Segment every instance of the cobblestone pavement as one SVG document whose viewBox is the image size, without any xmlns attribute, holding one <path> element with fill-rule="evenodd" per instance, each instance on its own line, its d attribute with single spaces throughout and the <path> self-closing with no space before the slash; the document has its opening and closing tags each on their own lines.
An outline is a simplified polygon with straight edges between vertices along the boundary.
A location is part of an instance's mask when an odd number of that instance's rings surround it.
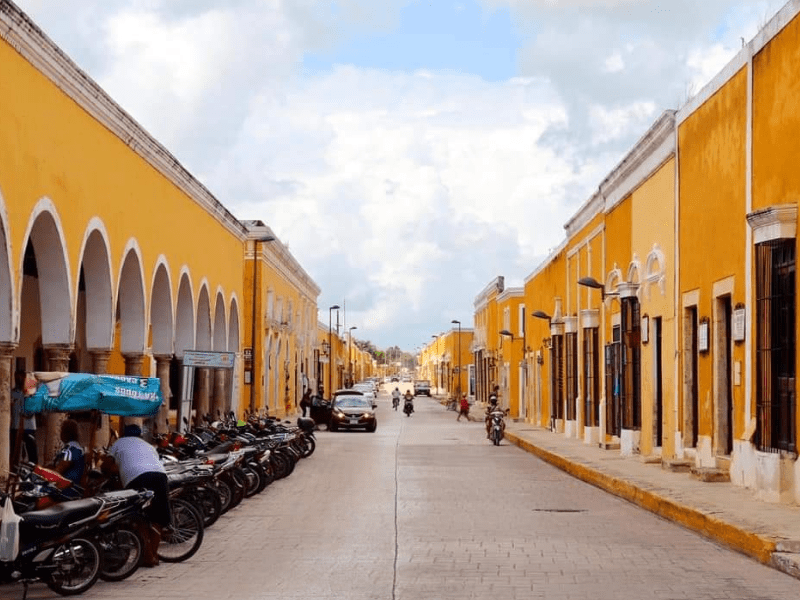
<svg viewBox="0 0 800 600">
<path fill-rule="evenodd" d="M 459 422 L 435 400 L 417 399 L 417 412 L 409 418 L 392 410 L 387 396 L 380 396 L 378 432 L 320 432 L 316 454 L 300 463 L 294 474 L 229 513 L 208 530 L 202 549 L 188 562 L 141 570 L 125 582 L 96 584 L 83 598 L 148 600 L 152 598 L 353 600 L 484 599 L 546 598 L 550 600 L 662 600 L 685 599 L 797 600 L 800 595 L 799 581 L 713 543 L 570 476 L 506 442 L 495 448 L 486 440 L 481 422 Z M 1 586 L 0 598 L 21 599 L 22 586 Z M 28 598 L 57 597 L 42 585 L 32 586 Z"/>
</svg>

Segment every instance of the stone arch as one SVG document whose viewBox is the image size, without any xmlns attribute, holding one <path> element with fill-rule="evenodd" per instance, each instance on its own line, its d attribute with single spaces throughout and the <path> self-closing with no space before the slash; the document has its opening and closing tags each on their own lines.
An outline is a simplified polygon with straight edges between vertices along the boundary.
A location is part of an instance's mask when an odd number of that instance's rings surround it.
<svg viewBox="0 0 800 600">
<path fill-rule="evenodd" d="M 227 347 L 227 333 L 226 329 L 227 325 L 226 320 L 224 294 L 222 289 L 218 288 L 215 300 L 213 331 L 213 350 L 218 351 L 225 351 Z"/>
<path fill-rule="evenodd" d="M 655 284 L 658 285 L 662 296 L 666 294 L 666 286 L 665 265 L 666 259 L 664 253 L 656 242 L 646 259 L 644 273 L 644 291 L 645 297 L 649 299 L 650 291 L 650 287 Z"/>
<path fill-rule="evenodd" d="M 228 333 L 228 343 L 227 350 L 231 352 L 239 352 L 240 341 L 240 332 L 239 315 L 238 300 L 236 296 L 232 294 L 230 301 Z"/>
<path fill-rule="evenodd" d="M 633 258 L 629 264 L 627 273 L 626 282 L 631 283 L 637 284 L 641 284 L 642 279 L 641 274 L 641 263 L 638 258 L 638 254 L 634 253 Z"/>
<path fill-rule="evenodd" d="M 174 324 L 173 313 L 173 294 L 169 266 L 165 257 L 161 255 L 157 260 L 152 280 L 152 286 L 150 306 L 150 321 L 152 350 L 154 355 L 168 356 L 173 354 L 173 328 Z"/>
<path fill-rule="evenodd" d="M 177 358 L 182 358 L 184 355 L 184 350 L 191 350 L 195 348 L 195 315 L 192 284 L 188 269 L 184 268 L 181 272 L 175 315 L 175 341 L 174 352 Z"/>
<path fill-rule="evenodd" d="M 11 263 L 11 249 L 8 233 L 8 218 L 2 191 L 0 191 L 0 342 L 17 342 L 19 337 L 18 328 L 13 325 L 17 322 L 14 298 L 15 297 Z"/>
<path fill-rule="evenodd" d="M 281 358 L 283 343 L 281 336 L 277 336 L 273 361 L 271 367 L 273 387 L 274 392 L 273 395 L 273 408 L 276 415 L 280 401 L 281 381 L 282 369 Z"/>
<path fill-rule="evenodd" d="M 195 349 L 206 351 L 211 349 L 211 318 L 210 301 L 207 281 L 204 279 L 201 284 L 197 302 L 195 345 Z"/>
<path fill-rule="evenodd" d="M 35 295 L 39 309 L 39 322 L 41 329 L 41 341 L 43 345 L 70 345 L 74 337 L 72 316 L 73 299 L 68 257 L 65 242 L 65 238 L 56 207 L 49 198 L 44 198 L 34 207 L 22 246 L 25 250 L 20 255 L 20 271 L 27 280 L 26 274 L 35 279 Z M 25 284 L 20 287 L 19 307 L 24 307 Z M 23 326 L 24 310 L 20 310 L 21 327 Z"/>
<path fill-rule="evenodd" d="M 613 269 L 609 271 L 606 278 L 605 287 L 606 301 L 607 305 L 610 305 L 612 301 L 616 298 L 617 286 L 624 281 L 622 277 L 622 273 L 615 263 Z"/>
<path fill-rule="evenodd" d="M 123 255 L 118 282 L 117 303 L 117 317 L 120 323 L 120 339 L 119 348 L 122 353 L 142 354 L 146 348 L 145 287 L 141 256 L 141 252 L 135 240 L 131 239 L 126 246 Z"/>
<path fill-rule="evenodd" d="M 103 222 L 97 216 L 89 221 L 81 247 L 77 287 L 80 296 L 83 289 L 85 312 L 85 329 L 85 343 L 87 349 L 107 350 L 113 346 L 114 328 L 114 311 L 109 238 Z M 79 322 L 77 313 L 75 323 Z"/>
</svg>

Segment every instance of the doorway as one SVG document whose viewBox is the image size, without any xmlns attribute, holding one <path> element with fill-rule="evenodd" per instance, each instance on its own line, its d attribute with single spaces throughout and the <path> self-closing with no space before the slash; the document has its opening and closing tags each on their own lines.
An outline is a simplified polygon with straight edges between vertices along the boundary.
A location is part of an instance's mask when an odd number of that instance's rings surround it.
<svg viewBox="0 0 800 600">
<path fill-rule="evenodd" d="M 715 453 L 720 456 L 729 456 L 733 449 L 732 352 L 732 300 L 730 295 L 716 297 L 714 310 L 714 380 L 715 434 Z"/>
</svg>

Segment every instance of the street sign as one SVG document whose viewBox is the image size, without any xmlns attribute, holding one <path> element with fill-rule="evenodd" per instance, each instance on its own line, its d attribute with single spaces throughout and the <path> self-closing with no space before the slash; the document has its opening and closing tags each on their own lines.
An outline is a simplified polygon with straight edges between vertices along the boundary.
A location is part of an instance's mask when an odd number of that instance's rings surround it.
<svg viewBox="0 0 800 600">
<path fill-rule="evenodd" d="M 252 360 L 253 354 L 253 349 L 249 347 L 243 349 L 243 356 L 244 360 Z"/>
</svg>

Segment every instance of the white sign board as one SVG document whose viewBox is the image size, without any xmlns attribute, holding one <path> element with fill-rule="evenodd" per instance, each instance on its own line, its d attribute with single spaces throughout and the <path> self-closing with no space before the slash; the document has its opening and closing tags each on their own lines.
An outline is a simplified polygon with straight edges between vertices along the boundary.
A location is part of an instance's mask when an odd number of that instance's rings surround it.
<svg viewBox="0 0 800 600">
<path fill-rule="evenodd" d="M 738 308 L 733 311 L 732 328 L 732 334 L 733 340 L 739 342 L 745 340 L 746 334 L 746 308 Z"/>
</svg>

